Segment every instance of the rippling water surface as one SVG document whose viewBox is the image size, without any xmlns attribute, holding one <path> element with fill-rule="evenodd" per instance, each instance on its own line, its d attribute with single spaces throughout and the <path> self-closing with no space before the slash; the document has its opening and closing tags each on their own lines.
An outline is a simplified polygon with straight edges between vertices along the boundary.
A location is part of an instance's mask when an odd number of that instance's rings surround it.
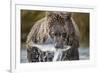
<svg viewBox="0 0 100 73">
<path fill-rule="evenodd" d="M 80 47 L 79 50 L 80 61 L 81 60 L 88 60 L 89 58 L 89 48 L 84 48 Z M 27 56 L 27 50 L 25 48 L 21 48 L 21 63 L 28 63 Z M 49 45 L 49 47 L 50 47 L 50 46 Z"/>
</svg>

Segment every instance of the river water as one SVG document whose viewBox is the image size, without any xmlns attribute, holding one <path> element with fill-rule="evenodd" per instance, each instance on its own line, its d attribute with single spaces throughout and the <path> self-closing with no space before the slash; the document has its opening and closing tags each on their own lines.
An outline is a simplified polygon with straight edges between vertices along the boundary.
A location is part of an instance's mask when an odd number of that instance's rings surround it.
<svg viewBox="0 0 100 73">
<path fill-rule="evenodd" d="M 81 47 L 79 49 L 79 56 L 80 60 L 88 60 L 89 58 L 89 48 L 85 48 Z M 21 51 L 21 63 L 28 63 L 27 56 L 27 50 L 24 48 L 22 48 Z"/>
</svg>

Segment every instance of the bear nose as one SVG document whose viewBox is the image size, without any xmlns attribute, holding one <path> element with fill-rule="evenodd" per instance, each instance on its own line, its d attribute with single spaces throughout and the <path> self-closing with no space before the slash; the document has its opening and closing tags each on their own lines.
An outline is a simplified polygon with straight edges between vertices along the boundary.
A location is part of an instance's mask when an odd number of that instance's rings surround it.
<svg viewBox="0 0 100 73">
<path fill-rule="evenodd" d="M 62 49 L 63 48 L 63 44 L 55 44 L 55 48 L 58 49 Z"/>
</svg>

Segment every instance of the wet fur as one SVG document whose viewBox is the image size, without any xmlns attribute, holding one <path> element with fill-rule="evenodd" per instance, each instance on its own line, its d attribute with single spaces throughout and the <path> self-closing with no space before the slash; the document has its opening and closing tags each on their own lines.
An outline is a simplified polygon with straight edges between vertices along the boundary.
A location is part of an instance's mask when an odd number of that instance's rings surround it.
<svg viewBox="0 0 100 73">
<path fill-rule="evenodd" d="M 67 40 L 63 42 L 68 42 L 64 45 L 69 45 L 71 46 L 70 50 L 66 51 L 63 52 L 63 61 L 66 60 L 79 60 L 79 54 L 78 50 L 79 44 L 79 32 L 77 27 L 73 19 L 72 20 L 72 16 L 71 13 L 66 14 L 68 18 L 68 20 L 64 21 L 64 17 L 63 19 L 62 15 L 58 14 L 61 12 L 48 12 L 45 17 L 35 23 L 29 33 L 27 37 L 26 45 L 28 50 L 32 50 L 31 49 L 34 43 L 37 44 L 43 44 L 48 43 L 46 44 L 53 43 L 54 43 L 53 39 L 51 38 L 55 36 L 51 34 L 52 30 L 51 28 L 55 25 L 56 28 L 57 25 L 56 24 L 60 25 L 63 29 L 63 26 L 65 30 L 61 31 L 58 32 L 65 32 L 67 33 L 67 37 L 62 39 Z"/>
</svg>

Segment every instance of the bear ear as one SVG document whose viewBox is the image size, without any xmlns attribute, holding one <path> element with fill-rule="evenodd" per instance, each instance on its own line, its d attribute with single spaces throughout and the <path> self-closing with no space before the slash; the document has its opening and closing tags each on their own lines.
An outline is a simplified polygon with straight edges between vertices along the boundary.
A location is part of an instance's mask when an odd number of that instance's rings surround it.
<svg viewBox="0 0 100 73">
<path fill-rule="evenodd" d="M 70 12 L 66 12 L 66 15 L 71 17 L 72 13 Z"/>
<path fill-rule="evenodd" d="M 66 12 L 66 17 L 65 18 L 66 20 L 70 20 L 72 16 L 72 13 L 68 12 Z"/>
<path fill-rule="evenodd" d="M 46 14 L 47 17 L 49 17 L 53 15 L 54 13 L 51 11 L 47 11 Z"/>
</svg>

